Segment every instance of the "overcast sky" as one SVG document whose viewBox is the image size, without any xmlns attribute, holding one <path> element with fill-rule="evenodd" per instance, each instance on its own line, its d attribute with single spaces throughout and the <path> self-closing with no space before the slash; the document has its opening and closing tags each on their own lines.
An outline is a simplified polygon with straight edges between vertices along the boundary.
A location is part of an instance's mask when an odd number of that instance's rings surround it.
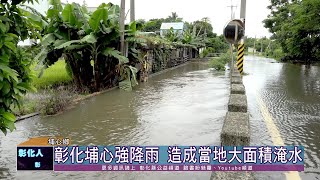
<svg viewBox="0 0 320 180">
<path fill-rule="evenodd" d="M 177 12 L 178 16 L 183 18 L 184 21 L 192 22 L 193 21 L 198 20 L 204 17 L 209 17 L 211 21 L 213 27 L 213 31 L 218 34 L 222 34 L 224 26 L 231 17 L 231 12 L 230 7 L 226 7 L 231 5 L 231 0 L 198 0 L 194 1 L 188 0 L 135 0 L 136 4 L 136 19 L 141 19 L 164 18 L 168 16 L 173 12 Z M 250 37 L 254 37 L 271 36 L 267 29 L 264 28 L 262 22 L 267 16 L 269 14 L 269 10 L 266 8 L 270 4 L 268 0 L 247 0 L 246 25 L 246 35 Z M 104 2 L 106 3 L 111 2 L 120 5 L 120 0 L 86 0 L 87 5 L 90 7 L 95 7 Z M 240 14 L 240 0 L 232 0 L 232 4 L 237 6 L 235 13 L 235 18 L 239 18 Z M 68 0 L 68 2 L 76 2 L 82 4 L 84 0 Z M 126 11 L 129 10 L 130 0 L 126 0 Z M 129 14 L 126 20 L 129 20 Z M 61 0 L 65 2 L 67 0 Z"/>
</svg>

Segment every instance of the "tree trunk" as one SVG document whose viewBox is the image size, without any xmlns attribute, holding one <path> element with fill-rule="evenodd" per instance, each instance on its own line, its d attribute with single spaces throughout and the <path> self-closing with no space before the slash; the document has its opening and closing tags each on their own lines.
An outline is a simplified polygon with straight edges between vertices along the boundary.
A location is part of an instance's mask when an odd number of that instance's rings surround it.
<svg viewBox="0 0 320 180">
<path fill-rule="evenodd" d="M 91 85 L 93 78 L 93 69 L 90 62 L 91 60 L 90 52 L 86 51 L 83 51 L 82 54 L 82 65 L 81 69 L 82 69 L 81 73 L 83 81 L 84 81 L 84 85 L 91 90 Z"/>
<path fill-rule="evenodd" d="M 72 55 L 67 55 L 67 58 L 66 59 L 70 65 L 72 72 L 73 79 L 77 87 L 80 91 L 82 90 L 82 86 L 80 78 L 80 75 L 76 64 L 75 63 L 75 62 L 72 57 Z"/>
<path fill-rule="evenodd" d="M 100 73 L 99 68 L 100 64 L 98 60 L 98 57 L 95 53 L 94 57 L 95 55 L 94 60 L 94 72 L 95 86 L 95 90 L 96 92 L 100 90 Z"/>
</svg>

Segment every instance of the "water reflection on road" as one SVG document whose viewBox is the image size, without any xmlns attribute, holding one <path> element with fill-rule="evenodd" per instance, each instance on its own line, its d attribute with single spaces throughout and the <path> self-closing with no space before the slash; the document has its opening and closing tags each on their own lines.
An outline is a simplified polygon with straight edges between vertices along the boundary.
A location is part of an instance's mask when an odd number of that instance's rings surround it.
<svg viewBox="0 0 320 180">
<path fill-rule="evenodd" d="M 251 127 L 252 141 L 252 145 L 273 145 L 268 131 L 262 118 L 256 98 L 256 93 L 264 101 L 280 133 L 285 145 L 302 145 L 305 149 L 305 173 L 300 173 L 301 179 L 320 179 L 320 134 L 320 70 L 320 66 L 309 66 L 278 63 L 271 59 L 249 56 L 245 59 L 245 72 L 250 73 L 243 78 L 248 97 Z M 280 179 L 284 177 L 279 173 L 261 173 L 260 178 L 269 177 L 272 179 Z"/>
<path fill-rule="evenodd" d="M 68 178 L 87 179 L 95 178 L 100 179 L 183 179 L 193 177 L 197 179 L 209 179 L 211 172 L 181 173 L 132 173 L 125 173 L 121 172 L 113 173 L 106 172 L 100 173 L 77 173 L 27 172 L 15 172 L 15 151 L 16 145 L 33 136 L 58 135 L 70 137 L 74 144 L 83 145 L 220 145 L 220 133 L 227 108 L 229 89 L 229 81 L 227 73 L 209 70 L 206 64 L 192 63 L 187 65 L 154 77 L 146 83 L 142 84 L 132 92 L 126 92 L 119 90 L 115 90 L 82 102 L 73 109 L 55 117 L 41 118 L 35 118 L 17 123 L 17 130 L 6 137 L 1 137 L 0 151 L 1 155 L 0 167 L 6 169 L 1 169 L 0 177 L 5 177 L 23 179 L 49 179 L 53 178 L 64 179 Z"/>
<path fill-rule="evenodd" d="M 84 101 L 73 109 L 58 116 L 45 118 L 35 118 L 17 123 L 17 130 L 6 137 L 0 136 L 0 178 L 17 179 L 64 179 L 68 178 L 79 179 L 209 179 L 211 172 L 169 173 L 165 172 L 149 173 L 122 172 L 112 173 L 107 172 L 99 173 L 77 173 L 29 172 L 15 172 L 15 146 L 33 136 L 58 135 L 71 137 L 73 144 L 84 145 L 220 145 L 219 135 L 221 130 L 224 116 L 226 112 L 230 85 L 228 74 L 209 70 L 205 64 L 192 63 L 152 78 L 146 83 L 142 84 L 132 92 L 126 92 L 118 90 L 112 91 Z M 286 145 L 301 145 L 305 147 L 305 172 L 300 173 L 301 179 L 320 179 L 320 137 L 319 133 L 320 127 L 320 66 L 306 66 L 278 63 L 270 59 L 250 56 L 246 56 L 244 69 L 247 74 L 243 79 L 248 99 L 251 128 L 251 145 L 274 145 L 262 117 L 256 97 L 260 97 L 266 105 Z M 256 173 L 257 179 L 285 179 L 284 173 Z"/>
</svg>

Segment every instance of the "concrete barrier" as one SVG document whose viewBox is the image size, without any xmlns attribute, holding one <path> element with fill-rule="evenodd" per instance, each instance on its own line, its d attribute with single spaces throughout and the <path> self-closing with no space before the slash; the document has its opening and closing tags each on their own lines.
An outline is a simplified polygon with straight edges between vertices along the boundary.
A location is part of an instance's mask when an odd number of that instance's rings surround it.
<svg viewBox="0 0 320 180">
<path fill-rule="evenodd" d="M 16 122 L 24 120 L 32 117 L 40 115 L 40 113 L 38 112 L 34 112 L 36 113 L 32 113 L 27 115 L 21 116 L 16 118 Z"/>
<path fill-rule="evenodd" d="M 246 146 L 250 145 L 250 128 L 249 115 L 247 111 L 248 107 L 247 106 L 247 98 L 245 94 L 245 88 L 243 84 L 241 75 L 236 68 L 231 76 L 231 92 L 229 101 L 228 106 L 228 111 L 225 117 L 220 137 L 221 142 L 221 146 Z M 210 180 L 255 180 L 254 176 L 252 172 L 213 172 L 211 175 Z"/>
<path fill-rule="evenodd" d="M 240 84 L 231 84 L 231 94 L 243 94 L 244 96 L 245 92 L 245 88 L 244 85 Z"/>
<path fill-rule="evenodd" d="M 241 76 L 239 72 L 237 71 L 235 71 L 232 73 L 232 77 L 240 77 Z"/>
<path fill-rule="evenodd" d="M 248 113 L 236 112 L 228 112 L 225 118 L 224 123 L 221 134 L 221 144 L 224 146 L 246 146 L 250 144 L 250 134 L 249 121 L 249 117 Z"/>
<path fill-rule="evenodd" d="M 246 95 L 240 94 L 232 94 L 231 93 L 230 98 L 228 105 L 228 112 L 242 112 L 246 113 L 247 111 L 247 100 Z"/>
<path fill-rule="evenodd" d="M 240 78 L 240 73 L 233 73 L 232 76 L 232 78 Z"/>
<path fill-rule="evenodd" d="M 239 76 L 240 77 L 232 76 L 231 79 L 231 84 L 242 84 L 242 78 Z"/>
</svg>

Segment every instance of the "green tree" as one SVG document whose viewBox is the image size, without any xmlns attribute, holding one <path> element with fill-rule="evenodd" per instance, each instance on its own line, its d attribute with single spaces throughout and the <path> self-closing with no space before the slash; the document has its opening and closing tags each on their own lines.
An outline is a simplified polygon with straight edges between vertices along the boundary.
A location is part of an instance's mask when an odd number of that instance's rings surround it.
<svg viewBox="0 0 320 180">
<path fill-rule="evenodd" d="M 245 37 L 245 50 L 248 51 L 249 46 L 250 48 L 254 48 L 256 39 L 254 38 L 249 37 Z"/>
<path fill-rule="evenodd" d="M 196 21 L 192 23 L 192 27 L 191 28 L 195 30 L 195 34 L 198 36 L 205 35 L 203 36 L 209 37 L 213 37 L 216 35 L 213 32 L 213 28 L 210 22 L 210 19 L 207 17 L 205 17 L 200 20 Z"/>
<path fill-rule="evenodd" d="M 316 0 L 305 0 L 301 1 L 297 0 L 290 1 L 288 0 L 284 1 L 280 0 L 273 0 L 268 8 L 271 10 L 271 13 L 266 20 L 264 20 L 265 27 L 268 28 L 271 33 L 273 33 L 273 37 L 279 42 L 285 55 L 290 59 L 297 59 L 304 60 L 309 63 L 312 60 L 319 60 L 320 56 L 319 44 L 320 40 L 319 34 L 320 28 L 320 18 L 319 13 L 320 5 L 320 1 Z"/>
<path fill-rule="evenodd" d="M 119 6 L 102 3 L 93 13 L 87 14 L 77 3 L 67 4 L 62 8 L 60 0 L 51 0 L 51 7 L 48 11 L 47 16 L 50 23 L 45 29 L 46 34 L 41 42 L 43 50 L 35 57 L 48 66 L 54 63 L 62 56 L 64 56 L 72 71 L 74 81 L 77 85 L 79 90 L 83 90 L 98 91 L 102 88 L 110 87 L 114 86 L 113 81 L 117 75 L 119 81 L 127 80 L 129 71 L 133 72 L 135 68 L 125 65 L 130 61 L 125 57 L 120 55 L 120 52 L 118 51 L 120 34 L 119 29 Z M 125 33 L 126 37 L 131 36 L 136 32 L 136 25 L 133 21 L 126 29 Z M 129 81 L 133 80 L 132 86 L 136 85 L 135 78 L 131 79 L 131 73 Z"/>
<path fill-rule="evenodd" d="M 175 12 L 172 12 L 170 16 L 165 19 L 164 22 L 182 22 L 183 19 L 177 16 L 179 15 Z"/>
<path fill-rule="evenodd" d="M 151 19 L 145 23 L 143 28 L 142 30 L 146 32 L 153 32 L 160 31 L 160 30 L 162 23 L 166 20 L 162 19 Z"/>
<path fill-rule="evenodd" d="M 160 30 L 162 23 L 167 22 L 183 22 L 183 19 L 179 17 L 178 16 L 176 12 L 172 12 L 172 14 L 166 18 L 152 19 L 148 20 L 150 21 L 145 22 L 143 27 L 142 31 L 149 32 L 155 32 L 160 31 Z"/>
<path fill-rule="evenodd" d="M 32 74 L 30 68 L 32 61 L 28 57 L 24 51 L 19 48 L 17 44 L 21 40 L 25 40 L 28 38 L 41 38 L 39 33 L 42 29 L 42 23 L 44 23 L 41 18 L 21 8 L 19 5 L 26 2 L 33 3 L 33 0 L 16 0 L 14 1 L 2 0 L 0 4 L 0 82 L 0 128 L 3 133 L 7 135 L 7 130 L 13 131 L 15 128 L 14 123 L 16 119 L 11 110 L 16 106 L 20 107 L 20 101 L 24 94 L 31 90 L 35 90 L 32 86 Z"/>
</svg>

